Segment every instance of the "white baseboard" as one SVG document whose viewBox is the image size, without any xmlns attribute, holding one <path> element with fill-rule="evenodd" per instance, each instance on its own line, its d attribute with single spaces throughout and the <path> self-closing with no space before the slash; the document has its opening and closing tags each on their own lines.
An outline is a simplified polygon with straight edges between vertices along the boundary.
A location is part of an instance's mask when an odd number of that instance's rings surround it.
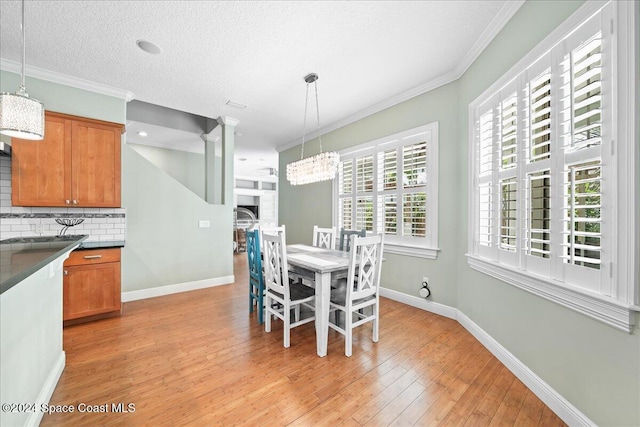
<svg viewBox="0 0 640 427">
<path fill-rule="evenodd" d="M 497 341 L 462 312 L 455 308 L 381 287 L 380 295 L 399 302 L 456 320 L 484 346 L 539 398 L 559 417 L 570 426 L 596 426 L 596 424 L 569 402 Z"/>
<path fill-rule="evenodd" d="M 539 398 L 557 415 L 566 423 L 571 426 L 597 426 L 592 421 L 532 371 L 523 363 L 468 317 L 458 310 L 458 322 L 478 340 Z"/>
<path fill-rule="evenodd" d="M 64 351 L 62 351 L 43 386 L 36 400 L 37 408 L 41 408 L 43 404 L 48 404 L 65 367 L 66 361 L 66 355 Z M 44 414 L 40 409 L 30 413 L 30 414 L 26 421 L 25 426 L 39 426 Z"/>
<path fill-rule="evenodd" d="M 387 298 L 418 308 L 452 319 L 456 319 L 458 310 L 452 307 L 431 301 L 419 297 L 413 296 L 382 287 L 380 289 L 380 295 Z"/>
<path fill-rule="evenodd" d="M 207 279 L 164 286 L 133 291 L 123 292 L 121 297 L 123 302 L 127 302 L 150 298 L 178 293 L 233 283 L 236 280 L 234 275 L 226 276 Z"/>
</svg>

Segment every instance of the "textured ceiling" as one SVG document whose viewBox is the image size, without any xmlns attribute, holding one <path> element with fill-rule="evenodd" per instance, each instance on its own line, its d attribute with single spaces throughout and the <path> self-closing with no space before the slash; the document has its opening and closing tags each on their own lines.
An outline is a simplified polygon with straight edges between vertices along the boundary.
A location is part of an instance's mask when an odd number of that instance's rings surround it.
<svg viewBox="0 0 640 427">
<path fill-rule="evenodd" d="M 458 71 L 470 61 L 469 55 L 478 49 L 478 39 L 486 41 L 488 29 L 494 31 L 505 22 L 506 1 L 227 1 L 26 1 L 27 65 L 133 92 L 136 99 L 212 118 L 225 115 L 239 119 L 236 147 L 239 157 L 278 158 L 274 148 L 288 145 L 301 138 L 305 90 L 304 76 L 310 72 L 318 73 L 321 122 L 323 126 L 338 122 L 383 101 Z M 0 4 L 0 59 L 20 62 L 20 1 L 2 0 Z M 161 47 L 161 54 L 152 56 L 136 47 L 137 39 L 146 39 Z M 224 105 L 229 99 L 249 106 L 243 111 Z"/>
</svg>

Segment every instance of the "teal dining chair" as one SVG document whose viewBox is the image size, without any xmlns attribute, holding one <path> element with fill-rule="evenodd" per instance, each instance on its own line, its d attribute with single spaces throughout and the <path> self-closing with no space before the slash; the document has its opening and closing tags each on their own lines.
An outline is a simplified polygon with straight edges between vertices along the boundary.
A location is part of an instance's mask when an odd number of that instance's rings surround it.
<svg viewBox="0 0 640 427">
<path fill-rule="evenodd" d="M 262 265 L 262 260 L 260 246 L 260 233 L 258 229 L 246 232 L 246 247 L 248 259 L 249 277 L 249 312 L 253 313 L 254 309 L 254 305 L 257 307 L 259 324 L 262 324 L 264 320 L 264 279 Z"/>
</svg>

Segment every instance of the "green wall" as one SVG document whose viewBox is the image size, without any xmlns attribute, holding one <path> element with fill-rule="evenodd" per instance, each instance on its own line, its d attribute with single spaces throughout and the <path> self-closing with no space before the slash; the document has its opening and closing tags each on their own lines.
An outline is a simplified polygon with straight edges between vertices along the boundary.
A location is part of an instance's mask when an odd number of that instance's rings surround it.
<svg viewBox="0 0 640 427">
<path fill-rule="evenodd" d="M 205 159 L 203 154 L 189 152 L 131 143 L 128 143 L 128 146 L 144 157 L 160 169 L 165 172 L 201 198 L 205 198 Z M 218 165 L 220 162 L 220 157 L 216 158 Z"/>
<path fill-rule="evenodd" d="M 124 251 L 126 258 L 122 263 L 123 291 L 131 291 L 233 275 L 232 205 L 211 205 L 127 145 L 123 145 L 123 173 L 122 192 L 123 204 L 127 209 L 127 244 Z M 210 220 L 211 228 L 198 228 L 198 220 Z"/>
<path fill-rule="evenodd" d="M 27 93 L 44 104 L 46 110 L 101 120 L 124 124 L 126 117 L 126 102 L 121 99 L 43 80 L 27 77 L 26 82 Z M 0 69 L 0 91 L 5 92 L 16 92 L 20 83 L 20 76 Z"/>
<path fill-rule="evenodd" d="M 454 82 L 362 119 L 352 124 L 323 135 L 322 142 L 324 151 L 340 150 L 433 122 L 439 122 L 439 181 L 455 187 L 458 180 L 457 123 L 457 110 L 458 86 Z M 381 280 L 384 287 L 417 297 L 424 275 L 429 277 L 433 301 L 455 307 L 457 294 L 456 285 L 456 230 L 458 226 L 456 213 L 458 201 L 455 192 L 440 188 L 438 204 L 439 226 L 439 252 L 437 261 L 386 253 Z M 286 224 L 288 242 L 298 242 L 311 243 L 313 225 L 330 226 L 332 221 L 331 205 L 332 183 L 328 182 L 292 187 L 286 180 L 286 173 L 281 173 L 279 181 L 279 222 Z M 300 158 L 300 146 L 280 153 L 279 169 L 286 172 L 286 164 Z M 319 151 L 317 139 L 305 144 L 305 155 L 315 154 Z"/>
<path fill-rule="evenodd" d="M 467 245 L 467 167 L 460 168 L 460 185 L 458 205 L 462 207 L 458 240 L 458 308 L 564 397 L 597 424 L 605 426 L 640 426 L 640 336 L 637 322 L 632 334 L 619 331 L 592 319 L 470 269 L 464 256 Z M 462 164 L 466 165 L 468 158 L 468 104 L 503 74 L 580 6 L 583 2 L 567 1 L 527 1 L 460 80 L 459 127 L 459 153 Z"/>
<path fill-rule="evenodd" d="M 459 80 L 374 114 L 323 136 L 324 150 L 339 150 L 434 121 L 440 123 L 439 170 L 439 245 L 442 250 L 435 261 L 385 254 L 382 282 L 384 287 L 416 296 L 421 276 L 428 274 L 432 282 L 432 300 L 457 308 L 490 335 L 596 424 L 606 426 L 640 426 L 640 337 L 638 325 L 628 334 L 473 270 L 467 266 L 467 219 L 468 105 L 580 6 L 582 1 L 527 1 L 476 61 Z M 331 224 L 331 184 L 325 183 L 296 187 L 289 186 L 284 173 L 280 177 L 280 219 L 287 227 L 288 241 L 310 243 L 313 224 L 327 226 Z M 280 153 L 280 170 L 285 171 L 288 163 L 299 158 L 299 146 Z M 317 142 L 313 140 L 305 150 L 309 155 L 317 152 Z"/>
</svg>

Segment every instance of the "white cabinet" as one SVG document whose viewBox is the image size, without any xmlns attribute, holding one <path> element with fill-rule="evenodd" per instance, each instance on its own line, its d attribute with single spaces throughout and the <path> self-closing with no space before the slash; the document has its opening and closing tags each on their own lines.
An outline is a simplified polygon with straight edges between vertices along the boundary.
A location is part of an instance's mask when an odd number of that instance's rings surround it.
<svg viewBox="0 0 640 427">
<path fill-rule="evenodd" d="M 260 196 L 260 221 L 263 223 L 271 222 L 277 224 L 278 222 L 277 208 L 278 206 L 278 197 L 276 191 L 264 191 L 266 193 Z"/>
</svg>

